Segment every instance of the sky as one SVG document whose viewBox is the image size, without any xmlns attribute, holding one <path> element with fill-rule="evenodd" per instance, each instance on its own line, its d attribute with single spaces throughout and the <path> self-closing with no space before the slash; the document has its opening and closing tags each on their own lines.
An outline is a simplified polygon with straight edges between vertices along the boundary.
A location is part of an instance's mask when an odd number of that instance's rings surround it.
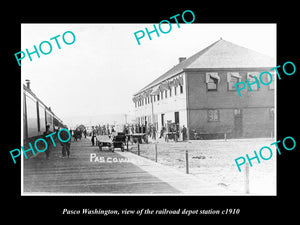
<svg viewBox="0 0 300 225">
<path fill-rule="evenodd" d="M 34 51 L 34 45 L 38 48 L 41 42 L 48 41 L 52 44 L 52 52 L 47 55 L 40 54 L 40 58 L 35 54 L 31 55 L 32 61 L 26 56 L 21 62 L 21 80 L 25 85 L 25 79 L 31 80 L 31 89 L 46 105 L 51 107 L 52 111 L 68 125 L 96 123 L 100 116 L 124 115 L 125 114 L 134 116 L 134 105 L 132 98 L 134 94 L 178 63 L 178 57 L 189 57 L 221 38 L 232 43 L 254 50 L 266 55 L 276 58 L 276 24 L 202 24 L 196 23 L 186 24 L 182 22 L 179 29 L 173 22 L 171 31 L 166 34 L 160 33 L 159 38 L 155 33 L 151 34 L 152 40 L 146 36 L 140 40 L 139 46 L 133 34 L 139 30 L 152 29 L 154 24 L 21 24 L 21 51 Z M 62 39 L 62 35 L 67 31 L 72 31 L 76 38 L 74 44 L 66 45 Z M 58 35 L 61 35 L 57 39 L 60 45 L 60 50 L 54 40 L 49 39 Z M 66 42 L 72 41 L 72 35 L 66 34 Z M 47 44 L 42 44 L 45 53 L 49 50 Z M 164 31 L 169 27 L 162 27 Z"/>
</svg>

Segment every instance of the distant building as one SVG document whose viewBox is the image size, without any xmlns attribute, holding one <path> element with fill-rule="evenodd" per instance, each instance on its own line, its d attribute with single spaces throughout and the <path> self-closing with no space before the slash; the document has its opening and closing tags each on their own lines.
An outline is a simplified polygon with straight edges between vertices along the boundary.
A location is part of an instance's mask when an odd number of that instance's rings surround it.
<svg viewBox="0 0 300 225">
<path fill-rule="evenodd" d="M 267 86 L 261 85 L 259 89 L 256 84 L 252 85 L 252 93 L 248 88 L 244 90 L 242 96 L 239 97 L 234 85 L 238 82 L 247 80 L 251 81 L 253 75 L 259 76 L 260 72 L 267 71 L 276 66 L 273 58 L 234 44 L 221 39 L 186 59 L 181 57 L 178 64 L 132 96 L 135 106 L 136 122 L 142 125 L 154 124 L 159 131 L 163 126 L 167 127 L 172 123 L 179 124 L 180 129 L 184 124 L 187 128 L 188 136 L 191 140 L 195 137 L 194 133 L 198 133 L 198 137 L 205 139 L 214 138 L 223 138 L 226 132 L 228 138 L 251 137 L 269 137 L 274 134 L 274 81 L 276 77 L 273 72 L 273 82 Z"/>
</svg>

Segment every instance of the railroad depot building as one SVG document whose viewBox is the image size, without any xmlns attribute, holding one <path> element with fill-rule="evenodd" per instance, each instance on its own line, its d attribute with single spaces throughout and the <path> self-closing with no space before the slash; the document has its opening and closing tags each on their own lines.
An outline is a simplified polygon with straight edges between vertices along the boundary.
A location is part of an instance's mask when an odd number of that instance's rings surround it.
<svg viewBox="0 0 300 225">
<path fill-rule="evenodd" d="M 224 40 L 220 39 L 207 47 L 188 58 L 179 57 L 179 63 L 142 89 L 133 95 L 133 100 L 135 107 L 135 114 L 137 123 L 145 126 L 154 125 L 158 131 L 172 123 L 179 125 L 180 130 L 184 125 L 187 129 L 188 138 L 191 139 L 195 138 L 194 132 L 198 134 L 198 138 L 204 139 L 219 138 L 223 138 L 225 133 L 228 138 L 240 138 L 269 137 L 274 135 L 274 110 L 275 94 L 274 90 L 276 77 L 270 69 L 276 66 L 275 59 Z M 259 76 L 262 71 L 269 71 L 273 76 L 273 82 L 269 85 L 260 85 L 260 89 L 256 84 L 251 85 L 252 91 L 249 90 L 248 85 L 242 92 L 242 97 L 238 95 L 235 84 L 242 81 L 246 83 L 246 78 L 250 82 L 255 82 L 253 75 Z M 269 76 L 261 76 L 266 84 L 270 80 Z"/>
</svg>

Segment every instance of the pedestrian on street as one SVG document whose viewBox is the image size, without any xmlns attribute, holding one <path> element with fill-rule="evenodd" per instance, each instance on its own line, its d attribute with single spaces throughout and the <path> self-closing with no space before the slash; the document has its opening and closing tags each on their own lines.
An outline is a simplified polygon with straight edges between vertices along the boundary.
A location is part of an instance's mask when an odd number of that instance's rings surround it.
<svg viewBox="0 0 300 225">
<path fill-rule="evenodd" d="M 94 146 L 95 139 L 94 141 L 95 137 L 95 132 L 93 130 L 92 134 L 91 143 L 92 141 L 92 146 Z"/>
<path fill-rule="evenodd" d="M 187 138 L 187 130 L 185 126 L 183 125 L 182 132 L 182 136 L 184 142 Z"/>
<path fill-rule="evenodd" d="M 70 140 L 68 142 L 64 142 L 60 141 L 60 142 L 62 146 L 62 155 L 63 159 L 67 154 L 68 159 L 70 155 L 70 149 L 71 141 L 71 137 Z M 62 130 L 60 135 L 62 140 L 67 140 L 69 138 L 69 134 L 67 132 L 63 131 Z"/>
<path fill-rule="evenodd" d="M 160 132 L 160 137 L 158 138 L 162 138 L 163 137 L 166 130 L 167 129 L 163 126 Z"/>
</svg>

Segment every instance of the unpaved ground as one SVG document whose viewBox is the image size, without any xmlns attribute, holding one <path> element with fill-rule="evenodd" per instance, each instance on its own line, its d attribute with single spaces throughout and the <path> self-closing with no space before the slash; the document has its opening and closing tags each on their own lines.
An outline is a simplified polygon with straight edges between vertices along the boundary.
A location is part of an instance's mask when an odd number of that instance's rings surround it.
<svg viewBox="0 0 300 225">
<path fill-rule="evenodd" d="M 186 142 L 165 142 L 159 139 L 157 146 L 157 155 L 158 163 L 171 166 L 183 172 L 186 172 L 186 150 L 188 150 L 189 168 L 189 173 L 194 175 L 208 182 L 222 186 L 241 194 L 245 194 L 245 167 L 241 166 L 242 171 L 239 172 L 234 160 L 239 157 L 244 156 L 248 154 L 251 159 L 254 155 L 254 149 L 258 153 L 262 146 L 269 146 L 273 151 L 273 157 L 268 161 L 260 159 L 260 165 L 255 158 L 252 162 L 253 166 L 249 168 L 250 194 L 267 195 L 276 195 L 276 162 L 277 152 L 273 146 L 270 146 L 275 140 L 268 138 L 260 138 L 258 139 L 230 139 L 226 141 L 222 140 L 198 140 Z M 155 143 L 148 144 L 140 144 L 140 155 L 155 161 Z M 137 154 L 137 144 L 129 145 L 129 150 Z M 268 150 L 262 154 L 267 158 L 269 155 Z"/>
</svg>

